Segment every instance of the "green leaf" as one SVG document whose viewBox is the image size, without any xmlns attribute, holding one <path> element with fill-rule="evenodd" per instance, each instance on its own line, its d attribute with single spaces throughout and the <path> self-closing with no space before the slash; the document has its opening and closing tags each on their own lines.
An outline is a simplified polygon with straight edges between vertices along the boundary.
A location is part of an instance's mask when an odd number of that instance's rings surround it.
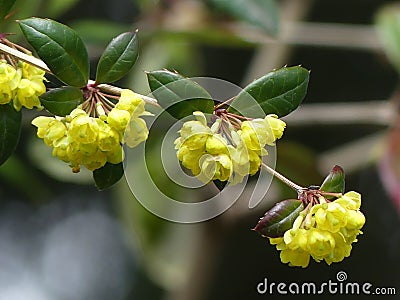
<svg viewBox="0 0 400 300">
<path fill-rule="evenodd" d="M 256 231 L 262 235 L 268 237 L 276 238 L 277 237 L 282 237 L 284 233 L 292 227 L 295 220 L 299 214 L 304 208 L 302 201 L 295 199 L 289 199 L 277 203 L 268 211 L 264 215 L 253 230 Z"/>
<path fill-rule="evenodd" d="M 19 21 L 20 27 L 27 40 L 35 50 L 40 58 L 44 61 L 55 76 L 67 85 L 78 87 L 82 87 L 86 85 L 89 78 L 89 61 L 87 51 L 83 42 L 76 32 L 65 25 L 49 19 L 32 18 Z"/>
<path fill-rule="evenodd" d="M 383 6 L 378 12 L 375 17 L 375 24 L 377 29 L 378 35 L 383 45 L 384 50 L 389 60 L 400 73 L 400 8 L 397 3 L 387 5 Z"/>
<path fill-rule="evenodd" d="M 94 177 L 96 187 L 100 190 L 102 190 L 106 189 L 110 187 L 119 181 L 122 177 L 124 173 L 123 165 L 122 162 L 118 164 L 115 164 L 107 163 L 102 167 L 93 171 L 93 179 Z"/>
<path fill-rule="evenodd" d="M 345 189 L 345 175 L 344 171 L 340 166 L 336 165 L 335 165 L 330 172 L 323 182 L 320 188 L 321 191 L 329 192 L 334 193 L 344 193 Z"/>
<path fill-rule="evenodd" d="M 10 11 L 11 9 L 14 5 L 16 1 L 17 0 L 1 0 L 0 3 L 0 21 L 2 21 L 7 15 Z"/>
<path fill-rule="evenodd" d="M 11 155 L 14 151 L 18 143 L 20 135 L 22 115 L 21 111 L 16 111 L 9 103 L 4 105 L 0 105 L 0 165 L 2 165 Z"/>
<path fill-rule="evenodd" d="M 225 12 L 230 14 L 233 16 L 253 25 L 257 26 L 265 31 L 270 34 L 276 35 L 278 31 L 279 23 L 279 14 L 278 7 L 275 0 L 211 0 L 216 6 Z"/>
<path fill-rule="evenodd" d="M 136 62 L 138 55 L 138 42 L 136 33 L 130 32 L 126 32 L 113 39 L 106 48 L 101 57 L 97 66 L 96 81 L 98 83 L 109 83 L 117 81 L 127 74 Z"/>
<path fill-rule="evenodd" d="M 195 111 L 201 111 L 205 113 L 212 113 L 214 108 L 214 103 L 209 93 L 196 82 L 179 74 L 165 70 L 147 72 L 148 82 L 153 95 L 158 101 L 162 108 L 166 109 L 173 117 L 180 119 L 192 114 Z"/>
<path fill-rule="evenodd" d="M 82 91 L 76 87 L 68 86 L 64 87 L 52 89 L 47 92 L 43 94 L 39 97 L 42 104 L 49 112 L 55 115 L 60 116 L 66 116 L 74 109 L 84 100 Z"/>
<path fill-rule="evenodd" d="M 266 114 L 275 114 L 282 117 L 293 111 L 300 105 L 306 94 L 309 80 L 309 71 L 299 66 L 283 68 L 271 72 L 256 80 L 243 89 L 232 102 L 228 111 L 238 113 L 253 118 L 262 117 Z"/>
</svg>

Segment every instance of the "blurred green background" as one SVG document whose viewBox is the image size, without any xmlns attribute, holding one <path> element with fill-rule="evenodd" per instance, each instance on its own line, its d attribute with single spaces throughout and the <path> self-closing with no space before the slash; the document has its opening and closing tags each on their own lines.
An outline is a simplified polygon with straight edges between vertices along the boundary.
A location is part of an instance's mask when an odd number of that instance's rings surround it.
<svg viewBox="0 0 400 300">
<path fill-rule="evenodd" d="M 140 57 L 131 74 L 116 84 L 146 95 L 149 91 L 144 72 L 165 68 L 176 70 L 185 76 L 218 78 L 243 86 L 273 69 L 288 65 L 301 65 L 311 71 L 309 90 L 301 108 L 285 118 L 288 126 L 283 139 L 277 143 L 277 170 L 303 186 L 318 185 L 334 164 L 341 165 L 347 173 L 346 190 L 357 190 L 363 194 L 362 210 L 367 218 L 364 233 L 354 245 L 352 255 L 340 263 L 329 266 L 312 261 L 307 269 L 292 268 L 281 263 L 278 251 L 263 238 L 251 231 L 260 216 L 278 200 L 297 196 L 275 181 L 262 203 L 254 209 L 248 209 L 246 197 L 242 197 L 230 210 L 213 220 L 191 225 L 168 222 L 149 213 L 135 200 L 124 179 L 106 192 L 98 192 L 89 173 L 72 174 L 68 166 L 51 157 L 51 152 L 35 135 L 35 129 L 29 123 L 39 112 L 24 111 L 24 126 L 17 152 L 0 170 L 0 300 L 95 299 L 142 299 L 195 300 L 280 298 L 275 294 L 258 295 L 256 285 L 267 277 L 270 282 L 325 282 L 336 279 L 337 271 L 345 271 L 350 282 L 370 282 L 376 287 L 396 287 L 399 295 L 400 241 L 400 166 L 398 107 L 399 103 L 398 77 L 400 56 L 400 6 L 397 1 L 367 0 L 312 0 L 261 1 L 131 0 L 17 0 L 11 20 L 35 16 L 52 18 L 68 25 L 79 33 L 87 45 L 94 71 L 99 56 L 111 38 L 124 31 L 139 29 Z M 157 181 L 162 189 L 177 195 L 183 192 L 162 175 Z M 10 39 L 25 43 L 13 21 L 3 24 L 2 31 L 18 33 Z M 157 175 L 161 167 L 156 153 L 149 153 L 149 168 Z M 354 299 L 355 295 L 338 295 Z M 308 299 L 307 294 L 295 297 Z"/>
</svg>

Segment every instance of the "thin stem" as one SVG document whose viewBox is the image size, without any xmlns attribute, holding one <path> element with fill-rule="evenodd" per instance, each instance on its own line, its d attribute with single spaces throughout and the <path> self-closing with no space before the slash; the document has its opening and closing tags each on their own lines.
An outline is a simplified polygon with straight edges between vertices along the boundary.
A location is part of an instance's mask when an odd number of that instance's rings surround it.
<svg viewBox="0 0 400 300">
<path fill-rule="evenodd" d="M 298 193 L 300 193 L 305 190 L 307 189 L 293 182 L 264 163 L 262 163 L 262 166 L 271 174 L 293 189 Z"/>
<path fill-rule="evenodd" d="M 237 129 L 240 129 L 242 124 L 242 121 L 234 115 L 227 113 L 226 116 L 228 119 L 229 120 L 235 122 L 235 124 L 237 127 Z"/>
<path fill-rule="evenodd" d="M 109 108 L 111 110 L 114 106 L 115 108 L 115 104 L 111 101 L 102 93 L 98 93 L 97 95 L 97 99 Z M 109 94 L 108 96 L 110 96 Z"/>
<path fill-rule="evenodd" d="M 222 107 L 223 106 L 228 104 L 233 101 L 233 99 L 237 96 L 235 96 L 229 99 L 214 106 L 214 110 L 216 110 Z"/>
<path fill-rule="evenodd" d="M 117 87 L 107 84 L 100 84 L 96 86 L 102 91 L 103 91 L 114 94 L 119 95 L 121 94 L 122 88 Z M 143 99 L 146 103 L 152 105 L 156 107 L 160 108 L 162 107 L 158 104 L 157 100 L 151 97 L 140 94 L 135 92 L 139 97 Z M 94 81 L 90 80 L 89 79 L 89 84 L 91 83 L 95 83 Z"/>
<path fill-rule="evenodd" d="M 243 116 L 231 113 L 227 112 L 229 113 L 226 113 L 227 115 L 236 119 L 251 120 L 253 120 L 253 118 Z"/>
<path fill-rule="evenodd" d="M 45 63 L 41 60 L 35 57 L 22 52 L 16 49 L 10 47 L 2 43 L 0 43 L 0 52 L 2 52 L 17 58 L 38 68 L 41 69 L 50 74 L 52 74 L 52 73 Z"/>
<path fill-rule="evenodd" d="M 320 194 L 323 196 L 330 196 L 338 198 L 342 196 L 342 193 L 335 193 L 329 192 L 319 191 L 319 195 Z"/>
</svg>

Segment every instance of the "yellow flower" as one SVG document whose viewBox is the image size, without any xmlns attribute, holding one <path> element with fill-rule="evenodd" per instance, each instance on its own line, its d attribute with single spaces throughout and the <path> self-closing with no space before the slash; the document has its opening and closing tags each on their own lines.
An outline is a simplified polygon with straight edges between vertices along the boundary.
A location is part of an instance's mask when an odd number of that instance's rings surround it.
<svg viewBox="0 0 400 300">
<path fill-rule="evenodd" d="M 118 132 L 106 123 L 98 119 L 99 128 L 98 137 L 98 146 L 101 151 L 113 151 L 118 145 L 120 148 L 120 136 Z"/>
<path fill-rule="evenodd" d="M 55 156 L 61 160 L 68 163 L 69 161 L 70 163 L 70 159 L 68 155 L 69 140 L 67 136 L 64 136 L 64 137 L 60 139 L 53 143 L 54 149 L 53 147 L 52 155 Z"/>
<path fill-rule="evenodd" d="M 306 209 L 300 213 L 293 224 L 292 228 L 286 231 L 282 237 L 274 238 L 269 238 L 271 244 L 275 244 L 277 249 L 281 251 L 280 257 L 282 262 L 294 266 L 306 267 L 309 263 L 310 255 L 315 261 L 319 262 L 323 260 L 328 264 L 341 261 L 350 255 L 352 248 L 352 243 L 357 241 L 357 236 L 362 233 L 360 230 L 363 226 L 365 222 L 365 217 L 359 210 L 361 203 L 361 194 L 354 192 L 349 192 L 334 201 L 315 205 L 310 209 Z"/>
<path fill-rule="evenodd" d="M 52 117 L 38 116 L 40 117 L 36 117 L 31 123 L 38 128 L 37 132 L 37 136 L 40 138 L 44 138 L 44 137 L 47 133 L 48 128 L 51 121 L 55 120 L 56 119 Z"/>
<path fill-rule="evenodd" d="M 7 63 L 3 60 L 1 60 L 0 63 L 0 104 L 6 104 L 10 102 L 12 100 L 13 96 L 13 91 L 18 85 L 19 81 L 19 77 L 16 69 Z"/>
<path fill-rule="evenodd" d="M 5 104 L 13 100 L 14 109 L 19 110 L 23 107 L 30 109 L 35 107 L 42 108 L 40 103 L 39 96 L 45 92 L 46 88 L 43 82 L 45 80 L 44 76 L 45 72 L 31 65 L 20 61 L 17 68 L 15 68 L 9 64 L 4 60 L 0 60 L 0 104 Z"/>
<path fill-rule="evenodd" d="M 40 103 L 39 96 L 46 92 L 46 88 L 44 84 L 44 77 L 45 73 L 44 71 L 24 62 L 19 62 L 17 73 L 18 74 L 13 81 L 12 86 L 16 86 L 16 94 L 14 98 L 14 106 L 16 110 L 20 110 L 22 106 L 31 109 L 35 107 L 42 108 Z"/>
<path fill-rule="evenodd" d="M 357 210 L 347 210 L 347 214 L 346 218 L 347 220 L 346 227 L 344 227 L 348 230 L 358 230 L 362 228 L 365 223 L 365 217 L 361 211 Z"/>
<path fill-rule="evenodd" d="M 71 138 L 76 141 L 80 143 L 87 144 L 95 142 L 97 138 L 99 130 L 99 126 L 95 118 L 91 117 L 84 115 L 79 115 L 71 121 L 70 127 L 68 133 Z"/>
<path fill-rule="evenodd" d="M 46 144 L 50 146 L 54 146 L 58 141 L 59 140 L 65 137 L 67 133 L 67 129 L 64 123 L 56 119 L 53 119 L 49 124 L 46 135 L 44 136 L 44 140 Z"/>
<path fill-rule="evenodd" d="M 319 204 L 314 206 L 311 213 L 315 212 L 315 219 L 318 228 L 332 232 L 338 232 L 342 227 L 346 226 L 347 222 L 346 213 L 347 215 L 347 209 L 335 201 L 334 202 L 326 203 Z"/>
<path fill-rule="evenodd" d="M 293 249 L 286 248 L 281 251 L 280 256 L 282 263 L 289 263 L 290 266 L 297 266 L 302 267 L 304 268 L 308 266 L 310 259 L 310 254 L 306 251 L 302 250 L 301 248 Z"/>
<path fill-rule="evenodd" d="M 82 163 L 88 170 L 93 171 L 102 167 L 106 164 L 107 160 L 107 155 L 102 151 L 98 149 L 97 150 L 97 151 L 90 155 L 87 155 L 83 156 Z"/>
<path fill-rule="evenodd" d="M 79 172 L 82 165 L 92 171 L 101 168 L 108 162 L 113 164 L 117 164 L 122 162 L 124 158 L 124 152 L 122 146 L 125 142 L 128 146 L 133 147 L 146 140 L 148 136 L 148 131 L 146 122 L 138 116 L 148 114 L 144 109 L 144 101 L 131 91 L 123 90 L 121 97 L 121 101 L 107 114 L 101 102 L 97 102 L 95 112 L 97 117 L 91 116 L 79 106 L 70 112 L 70 114 L 64 117 L 47 117 L 41 116 L 34 119 L 31 123 L 37 127 L 37 133 L 38 137 L 43 139 L 46 145 L 53 148 L 53 155 L 70 164 L 73 172 Z M 28 66 L 23 66 L 24 76 L 29 76 L 32 83 L 37 76 L 41 76 L 42 72 L 31 68 Z"/>
<path fill-rule="evenodd" d="M 117 164 L 122 162 L 124 159 L 124 153 L 123 149 L 121 145 L 116 145 L 114 148 L 109 151 L 105 152 L 107 156 L 107 161 L 113 164 Z"/>
<path fill-rule="evenodd" d="M 267 145 L 273 145 L 276 140 L 282 137 L 283 132 L 286 125 L 283 121 L 279 120 L 276 115 L 269 115 L 262 119 L 254 119 L 250 121 L 244 121 L 241 126 L 241 130 L 238 132 L 241 137 L 249 150 L 260 151 Z"/>
<path fill-rule="evenodd" d="M 214 155 L 206 154 L 201 157 L 199 162 L 201 167 L 201 171 L 198 178 L 204 182 L 208 182 L 211 180 L 215 180 L 217 179 L 221 181 L 227 181 L 230 177 L 232 173 L 232 162 L 229 156 L 225 154 Z"/>
<path fill-rule="evenodd" d="M 262 162 L 261 157 L 269 153 L 263 148 L 268 144 L 273 144 L 277 137 L 281 137 L 284 127 L 284 122 L 279 120 L 275 115 L 270 115 L 262 119 L 244 120 L 241 124 L 240 129 L 227 122 L 224 118 L 218 118 L 209 128 L 206 118 L 202 112 L 197 111 L 193 113 L 195 120 L 185 121 L 179 132 L 180 136 L 175 141 L 175 147 L 177 150 L 177 157 L 181 161 L 183 166 L 190 169 L 195 176 L 199 175 L 199 179 L 206 183 L 211 180 L 218 179 L 222 181 L 229 180 L 231 184 L 236 184 L 242 182 L 244 177 L 248 175 L 254 175 L 260 168 Z"/>
<path fill-rule="evenodd" d="M 17 72 L 15 68 L 8 64 L 5 60 L 1 60 L 0 63 L 0 84 L 7 84 L 15 77 L 16 73 Z"/>
<path fill-rule="evenodd" d="M 23 62 L 22 63 L 22 77 L 30 80 L 34 80 L 38 78 L 42 78 L 43 80 L 45 73 L 46 72 L 30 64 Z"/>
<path fill-rule="evenodd" d="M 228 146 L 226 140 L 223 138 L 218 134 L 214 134 L 209 136 L 208 137 L 205 144 L 205 151 L 210 154 L 213 155 L 228 154 Z"/>
<path fill-rule="evenodd" d="M 116 108 L 120 110 L 124 110 L 129 112 L 131 116 L 132 115 L 138 116 L 144 114 L 145 112 L 145 106 L 144 108 L 145 103 L 144 100 L 132 91 L 128 89 L 124 89 L 121 91 L 121 95 L 119 100 L 115 107 Z"/>
<path fill-rule="evenodd" d="M 262 148 L 264 148 L 268 141 L 273 141 L 272 134 L 267 126 L 266 122 L 262 119 L 256 119 L 251 121 L 244 121 L 241 126 L 241 130 L 238 131 L 238 133 L 243 140 L 246 146 L 250 150 L 257 151 L 261 151 Z"/>
<path fill-rule="evenodd" d="M 107 123 L 116 130 L 122 132 L 126 129 L 127 124 L 128 124 L 131 117 L 131 114 L 126 110 L 119 109 L 115 107 L 109 113 L 107 119 Z"/>
<path fill-rule="evenodd" d="M 17 89 L 17 93 L 14 99 L 14 108 L 20 111 L 21 107 L 25 107 L 29 109 L 36 107 L 41 108 L 39 97 L 42 94 L 46 91 L 46 88 L 41 77 L 39 77 L 31 80 L 23 78 L 20 81 Z"/>
<path fill-rule="evenodd" d="M 272 114 L 265 116 L 265 119 L 268 123 L 270 128 L 271 128 L 273 136 L 274 136 L 274 140 L 279 139 L 282 137 L 284 130 L 286 126 L 286 123 L 279 119 L 278 120 L 278 116 L 273 114 Z"/>
<path fill-rule="evenodd" d="M 339 203 L 344 207 L 348 209 L 355 210 L 359 209 L 361 205 L 361 195 L 358 193 L 354 191 L 350 191 L 340 197 L 340 198 L 334 201 L 337 203 Z"/>
<path fill-rule="evenodd" d="M 308 266 L 310 258 L 310 254 L 308 250 L 308 244 L 307 246 L 308 238 L 308 231 L 299 227 L 303 219 L 302 216 L 299 216 L 294 223 L 293 228 L 285 232 L 281 245 L 276 247 L 281 250 L 280 258 L 283 263 L 288 263 L 292 266 L 300 266 L 304 268 Z"/>
<path fill-rule="evenodd" d="M 304 268 L 308 266 L 310 259 L 310 254 L 299 245 L 292 244 L 292 248 L 289 248 L 286 243 L 285 245 L 284 238 L 281 237 L 277 238 L 269 238 L 270 244 L 272 245 L 276 245 L 276 249 L 280 251 L 280 258 L 283 263 L 289 263 L 290 266 L 296 266 Z"/>
<path fill-rule="evenodd" d="M 38 127 L 37 134 L 38 138 L 43 138 L 46 145 L 53 147 L 56 142 L 60 139 L 64 137 L 66 134 L 67 129 L 64 123 L 59 120 L 55 119 L 57 118 L 50 117 L 41 116 L 36 118 L 31 122 L 34 126 Z"/>
<path fill-rule="evenodd" d="M 10 88 L 8 84 L 0 84 L 0 105 L 9 103 L 12 99 L 13 94 L 11 89 Z"/>
<path fill-rule="evenodd" d="M 191 170 L 193 174 L 193 175 L 197 176 L 201 172 L 200 165 L 200 159 L 205 153 L 202 149 L 198 150 L 191 150 L 187 147 L 183 146 L 178 149 L 177 154 L 178 159 L 181 161 L 183 166 Z"/>
<path fill-rule="evenodd" d="M 334 233 L 332 235 L 335 241 L 335 246 L 330 253 L 330 254 L 324 257 L 325 262 L 329 265 L 333 262 L 339 262 L 343 260 L 346 257 L 350 256 L 350 255 L 352 248 L 351 242 L 349 243 L 345 240 L 344 236 L 340 233 Z"/>
<path fill-rule="evenodd" d="M 332 252 L 335 247 L 335 240 L 330 231 L 322 230 L 315 228 L 310 228 L 307 233 L 308 238 L 307 243 L 308 250 L 312 257 L 317 261 L 321 260 L 328 256 Z"/>
<path fill-rule="evenodd" d="M 135 147 L 142 142 L 146 140 L 147 140 L 149 134 L 147 126 L 144 120 L 138 117 L 132 117 L 126 129 L 124 138 L 125 142 L 128 146 L 132 148 Z"/>
</svg>

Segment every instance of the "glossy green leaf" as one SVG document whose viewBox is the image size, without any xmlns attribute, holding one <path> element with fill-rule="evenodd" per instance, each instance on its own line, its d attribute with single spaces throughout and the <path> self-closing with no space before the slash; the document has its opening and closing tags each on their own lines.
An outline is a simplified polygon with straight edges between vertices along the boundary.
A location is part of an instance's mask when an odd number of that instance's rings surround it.
<svg viewBox="0 0 400 300">
<path fill-rule="evenodd" d="M 81 103 L 83 102 L 83 94 L 81 90 L 76 87 L 68 86 L 64 87 L 52 89 L 47 92 L 43 94 L 39 97 L 42 104 L 48 111 L 55 115 L 60 116 L 66 116 Z"/>
<path fill-rule="evenodd" d="M 86 85 L 89 78 L 89 61 L 87 51 L 83 42 L 76 32 L 67 26 L 52 20 L 37 18 L 30 18 L 18 22 L 20 27 L 27 40 L 35 50 L 40 58 L 44 61 L 55 76 L 67 85 L 78 87 L 82 87 Z"/>
<path fill-rule="evenodd" d="M 393 3 L 382 7 L 378 12 L 375 17 L 375 22 L 378 34 L 379 37 L 383 45 L 384 50 L 388 58 L 395 68 L 400 72 L 400 7 L 397 3 Z"/>
<path fill-rule="evenodd" d="M 130 32 L 121 34 L 112 40 L 106 48 L 101 57 L 97 66 L 96 81 L 98 83 L 109 83 L 114 82 L 120 79 L 128 73 L 136 62 L 138 55 L 138 42 L 136 33 Z"/>
<path fill-rule="evenodd" d="M 153 95 L 158 101 L 162 108 L 166 109 L 173 117 L 180 119 L 192 114 L 195 111 L 201 111 L 205 113 L 212 113 L 214 108 L 214 103 L 209 93 L 196 82 L 179 74 L 165 70 L 147 72 L 148 82 Z"/>
<path fill-rule="evenodd" d="M 211 0 L 212 3 L 225 12 L 230 14 L 233 16 L 258 27 L 270 34 L 277 34 L 279 25 L 279 12 L 278 7 L 275 0 Z"/>
<path fill-rule="evenodd" d="M 11 9 L 14 5 L 16 1 L 17 0 L 1 0 L 0 3 L 0 21 L 2 21 L 7 15 L 10 11 Z"/>
<path fill-rule="evenodd" d="M 268 211 L 265 213 L 264 217 L 261 218 L 256 226 L 253 230 L 256 231 L 262 235 L 268 237 L 276 238 L 277 237 L 282 237 L 284 233 L 292 227 L 295 220 L 299 214 L 304 208 L 303 204 L 300 200 L 294 199 L 289 199 L 277 203 Z"/>
<path fill-rule="evenodd" d="M 340 166 L 336 165 L 335 165 L 330 172 L 323 182 L 320 188 L 321 191 L 329 192 L 334 193 L 344 193 L 345 189 L 345 175 L 344 171 Z"/>
<path fill-rule="evenodd" d="M 309 80 L 309 71 L 299 66 L 283 68 L 271 72 L 251 83 L 242 90 L 232 102 L 229 111 L 239 113 L 242 115 L 254 118 L 263 117 L 263 114 L 275 114 L 282 117 L 293 111 L 300 105 L 306 94 Z"/>
<path fill-rule="evenodd" d="M 119 181 L 122 177 L 124 173 L 123 165 L 122 163 L 116 164 L 107 163 L 102 167 L 93 171 L 93 179 L 94 177 L 96 187 L 100 190 L 103 190 L 108 188 L 112 186 Z"/>
<path fill-rule="evenodd" d="M 14 151 L 18 143 L 20 135 L 22 114 L 21 111 L 16 111 L 9 103 L 4 105 L 0 105 L 0 165 L 2 165 L 11 155 Z"/>
</svg>

